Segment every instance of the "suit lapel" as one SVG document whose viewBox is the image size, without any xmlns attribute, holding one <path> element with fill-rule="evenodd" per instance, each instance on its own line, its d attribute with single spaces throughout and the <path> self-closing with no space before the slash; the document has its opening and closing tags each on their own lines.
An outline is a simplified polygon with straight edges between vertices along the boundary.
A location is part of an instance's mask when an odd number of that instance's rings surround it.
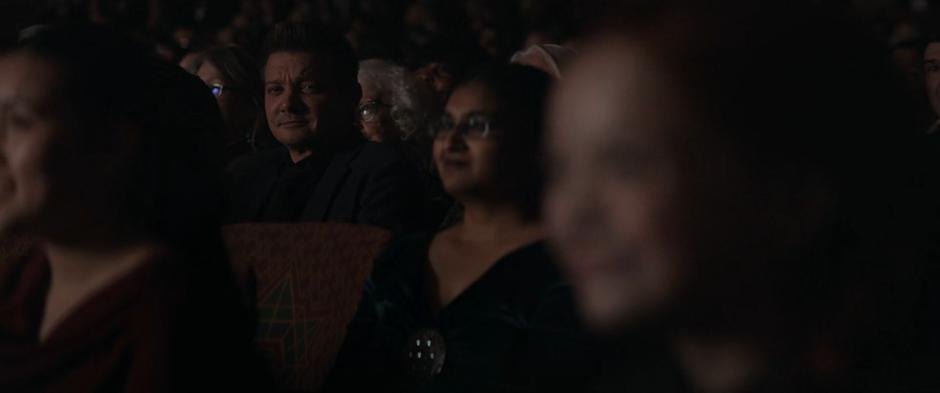
<svg viewBox="0 0 940 393">
<path fill-rule="evenodd" d="M 326 221 L 330 212 L 335 198 L 340 191 L 345 178 L 349 175 L 351 163 L 361 150 L 361 146 L 350 150 L 337 154 L 331 161 L 325 172 L 316 187 L 312 197 L 305 207 L 300 217 L 301 221 L 315 221 L 319 222 Z"/>
</svg>

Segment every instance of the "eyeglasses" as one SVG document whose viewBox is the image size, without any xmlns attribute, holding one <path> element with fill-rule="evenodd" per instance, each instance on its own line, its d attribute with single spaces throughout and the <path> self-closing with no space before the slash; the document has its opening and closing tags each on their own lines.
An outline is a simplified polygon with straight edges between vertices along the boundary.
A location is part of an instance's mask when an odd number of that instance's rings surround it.
<svg viewBox="0 0 940 393">
<path fill-rule="evenodd" d="M 224 85 L 220 83 L 213 83 L 208 85 L 213 96 L 218 97 L 222 95 L 226 91 L 233 91 L 238 89 L 234 86 L 230 86 Z"/>
<path fill-rule="evenodd" d="M 447 115 L 443 116 L 432 129 L 433 138 L 445 138 L 455 132 L 460 136 L 467 139 L 483 139 L 488 137 L 493 129 L 493 120 L 487 116 L 479 114 L 474 114 L 466 117 L 460 122 L 456 122 L 451 116 Z"/>
<path fill-rule="evenodd" d="M 358 111 L 358 116 L 361 121 L 368 122 L 375 121 L 378 117 L 382 109 L 386 108 L 391 106 L 375 100 L 371 100 L 366 102 L 359 106 Z"/>
</svg>

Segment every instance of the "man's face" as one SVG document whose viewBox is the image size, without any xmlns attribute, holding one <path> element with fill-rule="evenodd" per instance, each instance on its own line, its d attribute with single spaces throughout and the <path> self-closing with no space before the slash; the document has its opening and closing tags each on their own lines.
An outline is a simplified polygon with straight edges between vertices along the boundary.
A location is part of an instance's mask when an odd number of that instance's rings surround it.
<svg viewBox="0 0 940 393">
<path fill-rule="evenodd" d="M 927 94 L 934 113 L 940 116 L 940 42 L 929 43 L 925 50 L 924 59 L 924 70 Z"/>
<path fill-rule="evenodd" d="M 341 124 L 346 120 L 351 120 L 358 98 L 358 93 L 354 97 L 348 93 L 350 89 L 339 84 L 324 60 L 313 54 L 296 52 L 275 52 L 270 55 L 264 69 L 265 91 L 265 107 L 268 124 L 275 138 L 281 143 L 293 150 L 309 150 L 315 141 L 328 137 L 327 133 L 347 132 L 352 124 Z"/>
</svg>

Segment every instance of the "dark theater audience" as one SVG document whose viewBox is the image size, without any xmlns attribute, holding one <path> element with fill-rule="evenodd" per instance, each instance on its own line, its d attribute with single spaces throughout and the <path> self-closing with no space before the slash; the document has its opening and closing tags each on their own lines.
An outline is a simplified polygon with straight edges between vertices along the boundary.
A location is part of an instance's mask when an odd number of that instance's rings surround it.
<svg viewBox="0 0 940 393">
<path fill-rule="evenodd" d="M 409 237 L 393 245 L 379 258 L 336 370 L 335 391 L 358 391 L 378 387 L 397 392 L 479 392 L 502 391 L 540 392 L 571 388 L 584 364 L 579 362 L 585 350 L 574 312 L 570 290 L 554 265 L 545 246 L 537 208 L 541 193 L 540 149 L 543 103 L 550 76 L 529 67 L 503 64 L 479 73 L 456 87 L 434 136 L 434 158 L 446 191 L 465 207 L 460 223 L 437 233 Z"/>
<path fill-rule="evenodd" d="M 785 392 L 940 392 L 940 158 L 940 34 L 940 0 L 897 1 L 731 0 L 0 0 L 0 392 L 102 392 L 259 391 L 780 393 Z"/>
<path fill-rule="evenodd" d="M 144 49 L 103 28 L 45 28 L 0 56 L 0 229 L 5 234 L 32 238 L 32 248 L 21 258 L 3 260 L 0 266 L 0 388 L 9 392 L 126 392 L 231 391 L 256 388 L 264 367 L 251 361 L 249 314 L 243 308 L 218 235 L 221 173 L 215 147 L 221 147 L 222 121 L 212 97 L 199 80 L 181 69 L 146 55 Z"/>
<path fill-rule="evenodd" d="M 326 29 L 304 24 L 284 23 L 275 27 L 268 39 L 263 69 L 265 109 L 269 126 L 274 136 L 283 147 L 248 156 L 233 163 L 229 169 L 229 222 L 339 221 L 375 225 L 400 233 L 416 229 L 414 223 L 422 222 L 424 190 L 418 169 L 393 147 L 367 142 L 355 126 L 356 112 L 361 94 L 357 79 L 358 63 L 347 41 Z"/>
<path fill-rule="evenodd" d="M 751 2 L 726 2 L 728 8 L 713 14 L 710 2 L 664 0 L 613 14 L 614 24 L 590 39 L 552 99 L 550 148 L 553 173 L 546 199 L 548 221 L 585 317 L 598 329 L 622 333 L 642 325 L 654 331 L 637 339 L 646 342 L 661 337 L 663 359 L 647 358 L 624 365 L 611 391 L 676 392 L 914 392 L 937 391 L 937 358 L 927 357 L 924 326 L 916 326 L 923 310 L 913 308 L 927 290 L 919 251 L 921 203 L 912 180 L 918 171 L 918 135 L 910 101 L 880 48 L 848 25 L 795 1 L 775 7 Z"/>
</svg>

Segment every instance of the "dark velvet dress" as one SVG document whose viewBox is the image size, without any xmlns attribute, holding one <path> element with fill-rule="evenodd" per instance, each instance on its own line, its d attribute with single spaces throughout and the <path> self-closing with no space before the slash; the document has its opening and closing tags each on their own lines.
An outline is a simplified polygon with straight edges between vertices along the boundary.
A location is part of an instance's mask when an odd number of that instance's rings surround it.
<svg viewBox="0 0 940 393">
<path fill-rule="evenodd" d="M 480 278 L 449 304 L 439 309 L 432 304 L 435 292 L 427 252 L 433 236 L 423 235 L 405 239 L 393 245 L 378 259 L 356 318 L 352 324 L 329 385 L 332 391 L 448 392 L 515 392 L 578 391 L 592 367 L 590 359 L 592 342 L 582 331 L 574 310 L 571 292 L 541 242 L 522 247 L 501 258 Z"/>
</svg>

